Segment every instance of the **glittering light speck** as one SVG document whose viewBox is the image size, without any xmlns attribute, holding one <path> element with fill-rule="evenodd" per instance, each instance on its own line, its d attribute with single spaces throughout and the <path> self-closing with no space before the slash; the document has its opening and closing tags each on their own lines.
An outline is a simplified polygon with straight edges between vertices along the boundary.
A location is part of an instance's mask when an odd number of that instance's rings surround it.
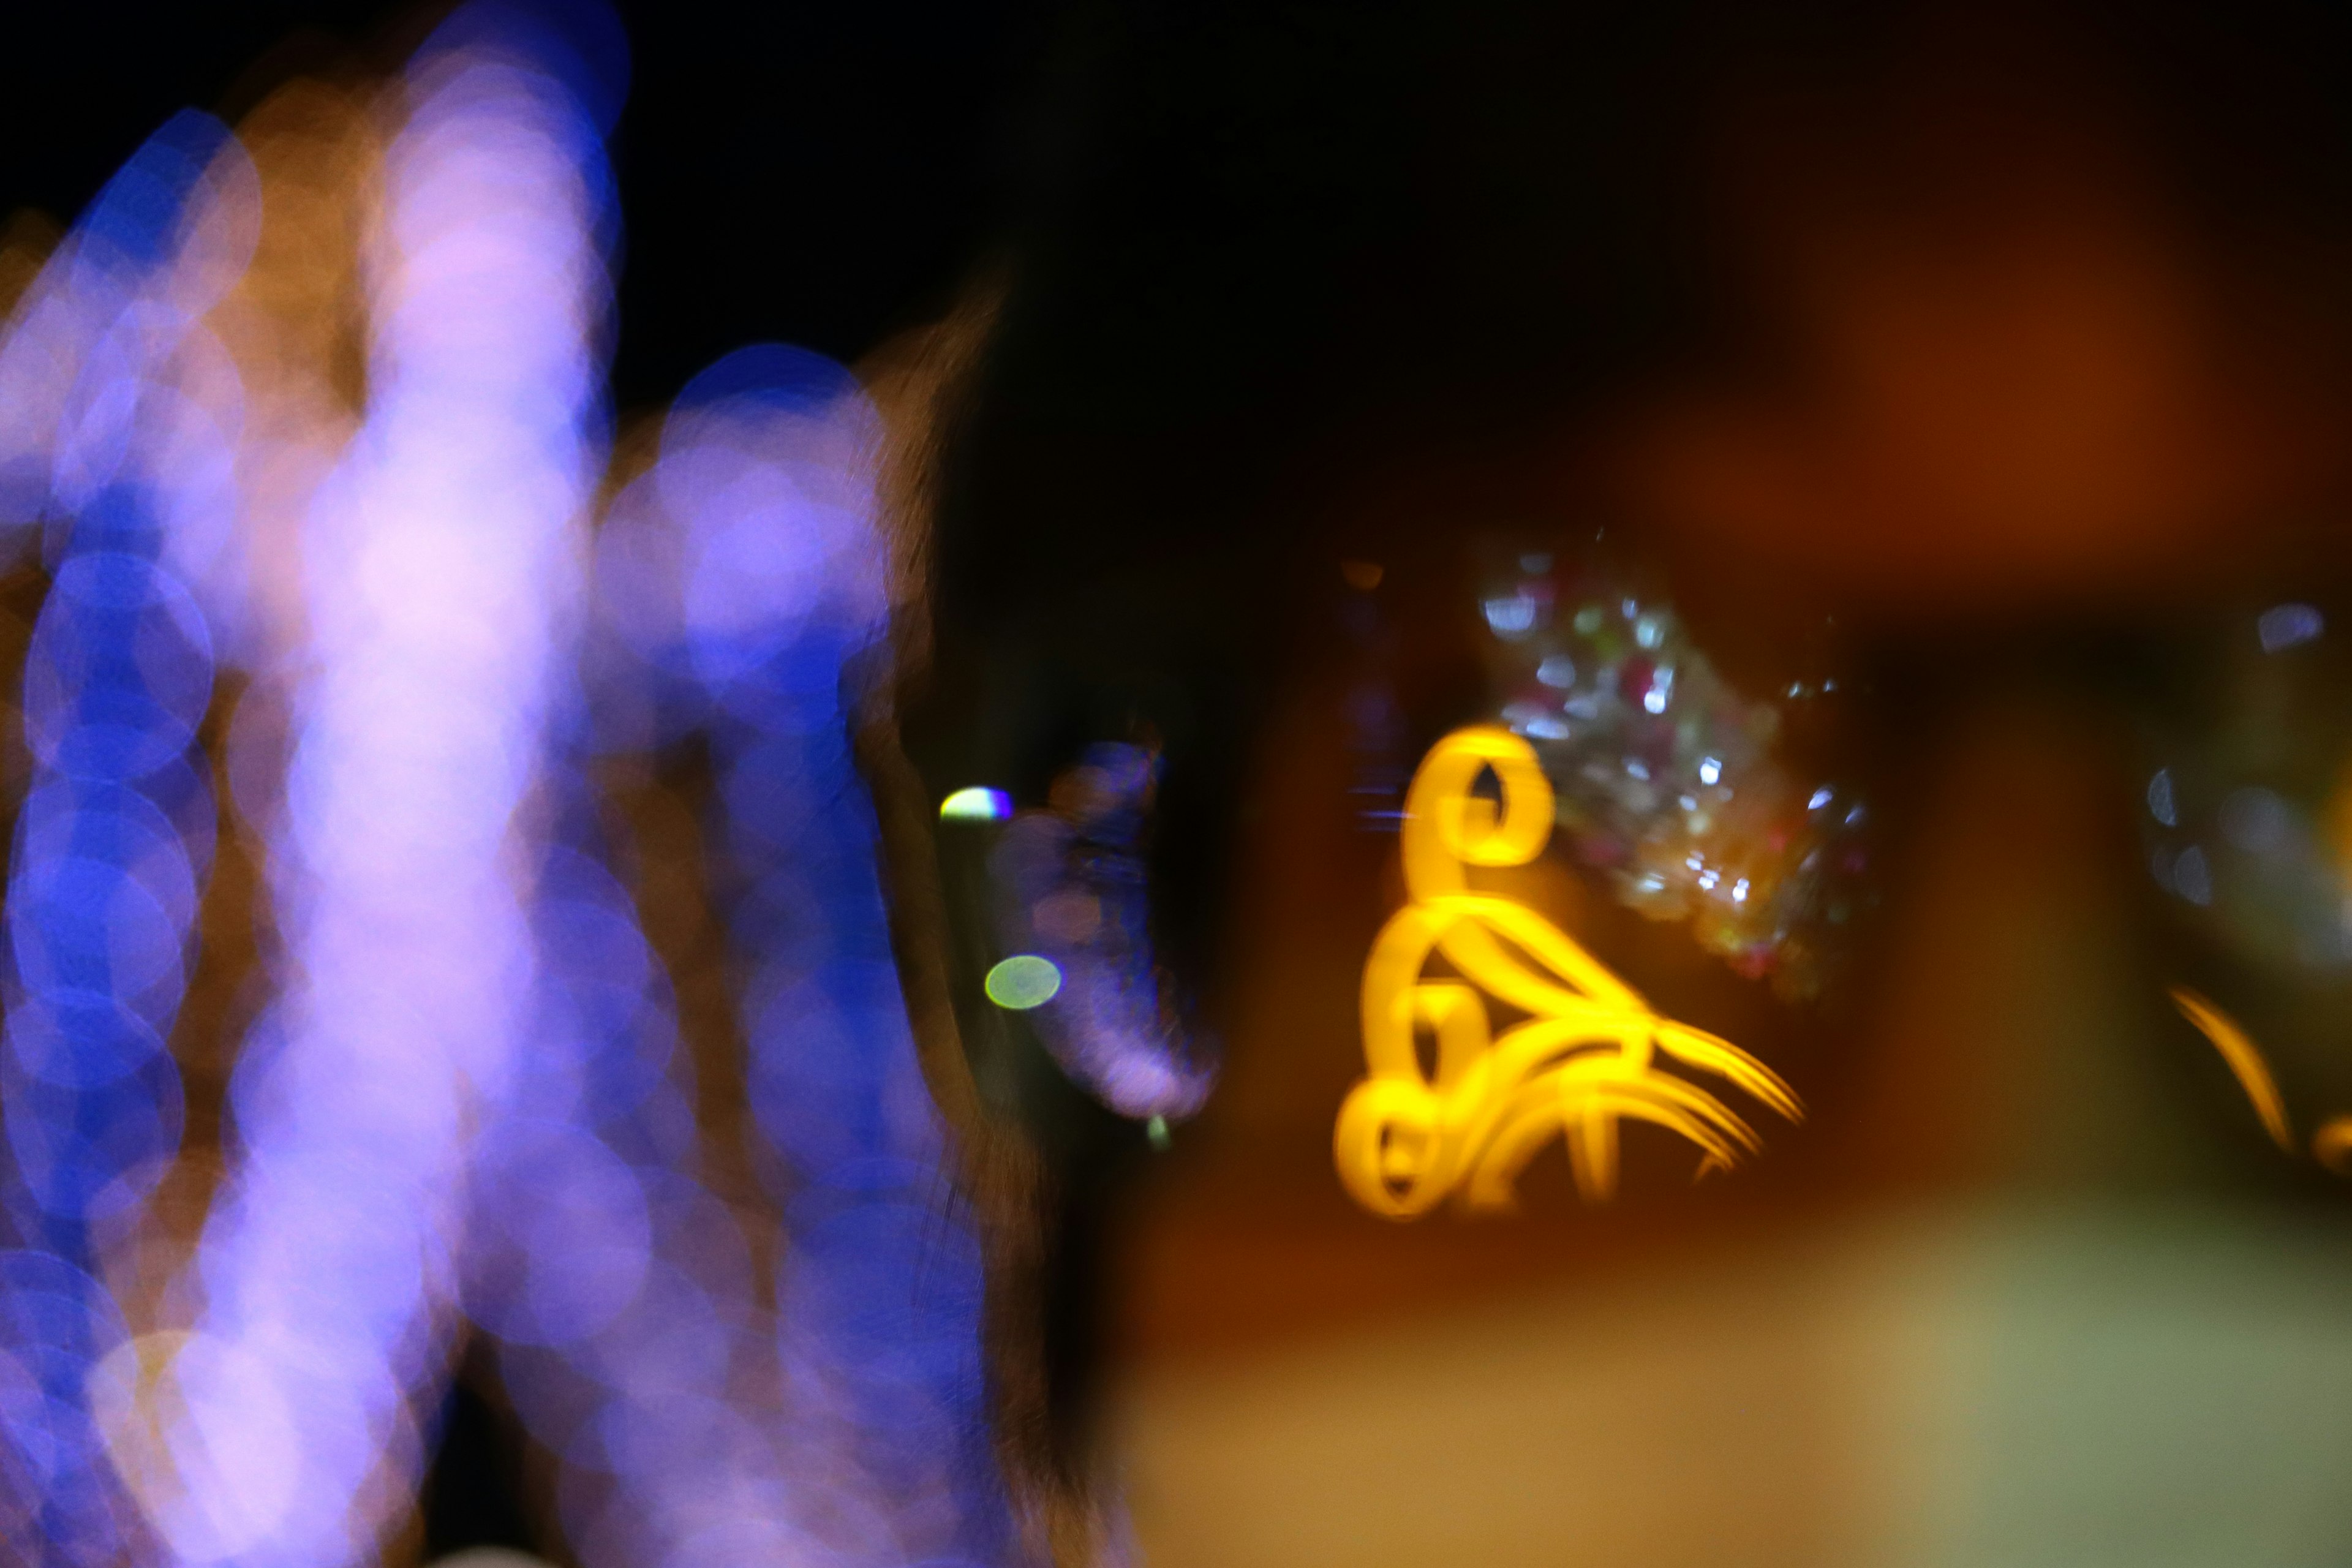
<svg viewBox="0 0 2352 1568">
<path fill-rule="evenodd" d="M 1703 784 L 1713 785 L 1720 780 L 1722 768 L 1720 762 L 1712 756 L 1702 760 L 1698 768 L 1698 776 Z"/>
<path fill-rule="evenodd" d="M 1004 820 L 1013 815 L 1011 799 L 1003 791 L 978 786 L 958 789 L 945 798 L 940 808 L 940 819 L 950 821 Z"/>
<path fill-rule="evenodd" d="M 2167 826 L 2178 826 L 2178 821 L 2172 781 L 2168 769 L 2159 769 L 2153 776 L 2147 788 L 2147 798 L 2149 812 L 2158 822 Z"/>
<path fill-rule="evenodd" d="M 982 984 L 990 1000 L 1006 1010 L 1025 1011 L 1043 1005 L 1059 992 L 1062 983 L 1061 972 L 1051 961 L 1031 953 L 1009 957 L 990 969 Z"/>
</svg>

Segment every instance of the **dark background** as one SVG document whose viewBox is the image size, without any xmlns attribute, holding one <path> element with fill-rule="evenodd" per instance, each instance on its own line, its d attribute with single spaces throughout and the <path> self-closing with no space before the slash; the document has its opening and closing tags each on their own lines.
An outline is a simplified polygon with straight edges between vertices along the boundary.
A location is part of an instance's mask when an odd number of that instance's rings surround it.
<svg viewBox="0 0 2352 1568">
<path fill-rule="evenodd" d="M 1035 8 L 1006 0 L 859 0 L 855 4 L 724 5 L 707 0 L 625 0 L 617 7 L 633 46 L 634 77 L 612 149 L 624 211 L 614 395 L 624 408 L 666 401 L 698 368 L 742 343 L 775 338 L 850 359 L 942 300 L 982 245 L 1006 162 L 1008 108 L 1038 31 Z M 343 53 L 394 62 L 431 11 L 374 0 L 106 0 L 12 7 L 0 61 L 0 213 L 33 206 L 67 224 L 127 156 L 175 110 L 193 105 L 233 116 L 286 76 Z"/>
</svg>

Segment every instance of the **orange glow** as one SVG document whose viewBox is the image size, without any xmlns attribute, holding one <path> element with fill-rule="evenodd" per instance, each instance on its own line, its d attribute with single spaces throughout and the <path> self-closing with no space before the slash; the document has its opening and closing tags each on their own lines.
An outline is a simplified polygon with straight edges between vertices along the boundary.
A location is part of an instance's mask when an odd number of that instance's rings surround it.
<svg viewBox="0 0 2352 1568">
<path fill-rule="evenodd" d="M 2284 1152 L 2294 1154 L 2296 1151 L 2284 1100 L 2259 1048 L 2236 1020 L 2197 994 L 2176 984 L 2168 992 L 2180 1012 L 2213 1044 L 2238 1079 L 2269 1136 Z M 2309 1151 L 2318 1163 L 2338 1176 L 2352 1177 L 2352 1114 L 2338 1114 L 2322 1122 L 2313 1134 Z"/>
<path fill-rule="evenodd" d="M 2209 1001 L 2188 988 L 2176 985 L 2168 993 L 2181 1014 L 2212 1043 L 2241 1084 L 2268 1134 L 2283 1151 L 2294 1153 L 2294 1143 L 2283 1098 L 2262 1054 L 2240 1025 Z M 2330 1163 L 2315 1143 L 2315 1150 L 2325 1163 Z"/>
<path fill-rule="evenodd" d="M 2352 1175 L 2352 1116 L 2338 1115 L 2323 1123 L 2315 1132 L 2312 1142 L 2312 1151 L 2315 1158 L 2324 1166 L 2337 1175 Z"/>
<path fill-rule="evenodd" d="M 1402 849 L 1409 901 L 1384 926 L 1367 961 L 1360 994 L 1368 1076 L 1343 1102 L 1335 1131 L 1335 1158 L 1343 1184 L 1366 1208 L 1390 1218 L 1413 1218 L 1456 1193 L 1471 1211 L 1509 1210 L 1518 1173 L 1556 1131 L 1564 1135 L 1579 1189 L 1588 1201 L 1605 1201 L 1616 1188 L 1619 1121 L 1641 1121 L 1673 1131 L 1702 1150 L 1699 1173 L 1729 1168 L 1761 1147 L 1756 1131 L 1710 1093 L 1659 1069 L 1660 1053 L 1685 1068 L 1725 1079 L 1792 1121 L 1802 1117 L 1798 1097 L 1771 1069 L 1728 1042 L 1664 1016 L 1578 943 L 1532 909 L 1470 889 L 1466 868 L 1524 866 L 1542 852 L 1554 823 L 1553 793 L 1528 744 L 1503 729 L 1478 726 L 1449 734 L 1425 756 L 1408 794 Z M 1494 1037 L 1486 995 L 1530 1016 Z M 1500 784 L 1500 805 L 1472 794 L 1479 779 L 1490 771 Z M 1435 1074 L 1424 1073 L 1417 1037 L 1425 1029 L 1435 1040 Z M 1423 975 L 1439 955 L 1454 973 Z"/>
<path fill-rule="evenodd" d="M 2322 840 L 2334 856 L 2337 880 L 2347 891 L 2352 891 L 2352 765 L 2342 771 L 2321 816 Z"/>
</svg>

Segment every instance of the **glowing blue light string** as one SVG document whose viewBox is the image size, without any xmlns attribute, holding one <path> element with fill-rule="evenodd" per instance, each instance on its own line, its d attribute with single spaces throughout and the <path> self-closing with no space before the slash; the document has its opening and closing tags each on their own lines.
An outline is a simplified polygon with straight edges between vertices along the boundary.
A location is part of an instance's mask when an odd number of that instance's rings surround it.
<svg viewBox="0 0 2352 1568">
<path fill-rule="evenodd" d="M 707 1561 L 714 1531 L 740 1543 L 757 1535 L 775 1555 L 793 1561 L 803 1551 L 773 1438 L 773 1366 L 753 1285 L 748 1244 L 733 1215 L 704 1187 L 669 984 L 639 930 L 629 898 L 608 870 L 586 780 L 568 772 L 550 778 L 562 824 L 539 878 L 538 921 L 543 958 L 540 1025 L 520 1062 L 509 1117 L 484 1131 L 473 1177 L 477 1210 L 468 1247 L 469 1310 L 502 1340 L 500 1364 L 509 1394 L 533 1434 L 562 1461 L 558 1511 L 586 1568 Z"/>
<path fill-rule="evenodd" d="M 517 7 L 474 5 L 456 13 L 408 68 L 406 121 L 386 151 L 384 205 L 368 260 L 372 341 L 365 423 L 304 524 L 309 646 L 293 658 L 293 755 L 272 840 L 273 892 L 288 955 L 282 994 L 248 1039 L 231 1089 L 236 1158 L 198 1253 L 194 1335 L 171 1352 L 169 1422 L 142 1502 L 184 1556 L 296 1568 L 369 1559 L 415 1496 L 457 1321 L 475 1131 L 506 1114 L 538 987 L 525 807 L 537 789 L 601 425 L 593 340 L 606 300 L 597 132 L 562 71 L 577 65 Z"/>
<path fill-rule="evenodd" d="M 20 1561 L 111 1562 L 142 1546 L 142 1521 L 118 1481 L 92 1385 L 128 1342 L 129 1328 L 98 1275 L 177 1152 L 182 1122 L 181 1078 L 165 1045 L 184 991 L 213 837 L 210 792 L 188 754 L 212 695 L 212 641 L 205 616 L 182 578 L 188 474 L 226 470 L 226 437 L 190 392 L 234 404 L 236 389 L 195 318 L 241 270 L 248 245 L 222 194 L 251 172 L 222 126 L 205 116 L 184 113 L 158 132 L 100 194 L 37 282 L 0 358 L 0 481 L 26 515 L 44 516 L 52 581 L 26 657 L 23 713 L 35 766 L 11 855 L 6 916 L 10 961 L 0 1090 L 11 1172 L 5 1196 L 19 1249 L 0 1256 L 0 1524 Z"/>
<path fill-rule="evenodd" d="M 413 1505 L 464 1314 L 492 1335 L 513 1405 L 560 1466 L 557 1512 L 585 1568 L 764 1560 L 940 1568 L 1003 1561 L 1011 1541 L 982 1410 L 978 1249 L 917 1064 L 884 923 L 872 807 L 849 752 L 856 673 L 879 644 L 886 605 L 874 505 L 875 413 L 838 365 L 781 348 L 730 355 L 680 397 L 655 468 L 615 503 L 589 594 L 585 505 L 603 456 L 599 380 L 614 215 L 603 150 L 626 69 L 609 14 L 480 0 L 452 14 L 407 69 L 365 261 L 371 334 L 364 422 L 303 514 L 299 617 L 257 616 L 242 553 L 257 526 L 238 479 L 268 438 L 243 428 L 243 388 L 202 319 L 243 268 L 257 223 L 257 177 L 215 121 L 183 116 L 139 153 L 58 250 L 0 341 L 0 515 L 35 519 L 54 579 L 25 668 L 25 727 L 36 765 L 9 867 L 0 1205 L 16 1246 L 0 1253 L 0 1541 L 21 1561 L 323 1568 L 372 1560 Z M 195 742 L 219 660 L 282 687 L 292 732 L 284 781 L 255 796 L 281 952 L 229 1084 L 226 1171 L 189 1266 L 135 1325 L 100 1281 L 178 1146 L 181 1082 L 165 1045 L 187 984 L 215 812 Z M 783 1219 L 782 1267 L 761 1279 L 744 1228 L 708 1185 L 674 998 L 619 879 L 583 767 L 593 752 L 659 744 L 701 731 L 720 773 L 715 837 L 741 994 L 759 1166 Z M 583 689 L 568 668 L 593 616 Z"/>
<path fill-rule="evenodd" d="M 743 1000 L 751 1110 L 767 1147 L 766 1176 L 783 1213 L 785 1252 L 776 1289 L 788 1443 L 827 1544 L 846 1563 L 995 1562 L 1008 1547 L 1007 1512 L 984 1436 L 980 1338 L 981 1257 L 970 1216 L 956 1205 L 942 1128 L 922 1081 L 887 937 L 872 804 L 850 752 L 857 675 L 883 634 L 887 602 L 874 489 L 879 420 L 846 373 L 814 355 L 771 346 L 730 355 L 688 387 L 672 414 L 652 482 L 672 526 L 685 659 L 709 700 L 709 736 L 719 770 L 717 837 L 739 890 L 727 911 L 734 948 L 748 977 Z"/>
</svg>

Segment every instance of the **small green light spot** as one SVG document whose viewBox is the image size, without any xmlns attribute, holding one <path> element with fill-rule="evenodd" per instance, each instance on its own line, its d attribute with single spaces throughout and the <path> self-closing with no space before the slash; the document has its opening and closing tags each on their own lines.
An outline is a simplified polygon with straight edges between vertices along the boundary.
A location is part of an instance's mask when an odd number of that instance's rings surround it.
<svg viewBox="0 0 2352 1568">
<path fill-rule="evenodd" d="M 1035 955 L 1023 954 L 1007 958 L 990 969 L 982 985 L 991 1001 L 1008 1010 L 1025 1011 L 1044 1005 L 1057 994 L 1062 984 L 1062 973 L 1052 962 Z"/>
<path fill-rule="evenodd" d="M 955 791 L 943 801 L 940 808 L 940 818 L 950 821 L 979 821 L 1002 820 L 1012 816 L 1012 802 L 1003 791 L 980 786 L 972 786 Z"/>
<path fill-rule="evenodd" d="M 1149 1142 L 1155 1152 L 1165 1153 L 1171 1148 L 1172 1141 L 1166 1117 L 1156 1115 L 1148 1120 L 1145 1129 Z"/>
</svg>

